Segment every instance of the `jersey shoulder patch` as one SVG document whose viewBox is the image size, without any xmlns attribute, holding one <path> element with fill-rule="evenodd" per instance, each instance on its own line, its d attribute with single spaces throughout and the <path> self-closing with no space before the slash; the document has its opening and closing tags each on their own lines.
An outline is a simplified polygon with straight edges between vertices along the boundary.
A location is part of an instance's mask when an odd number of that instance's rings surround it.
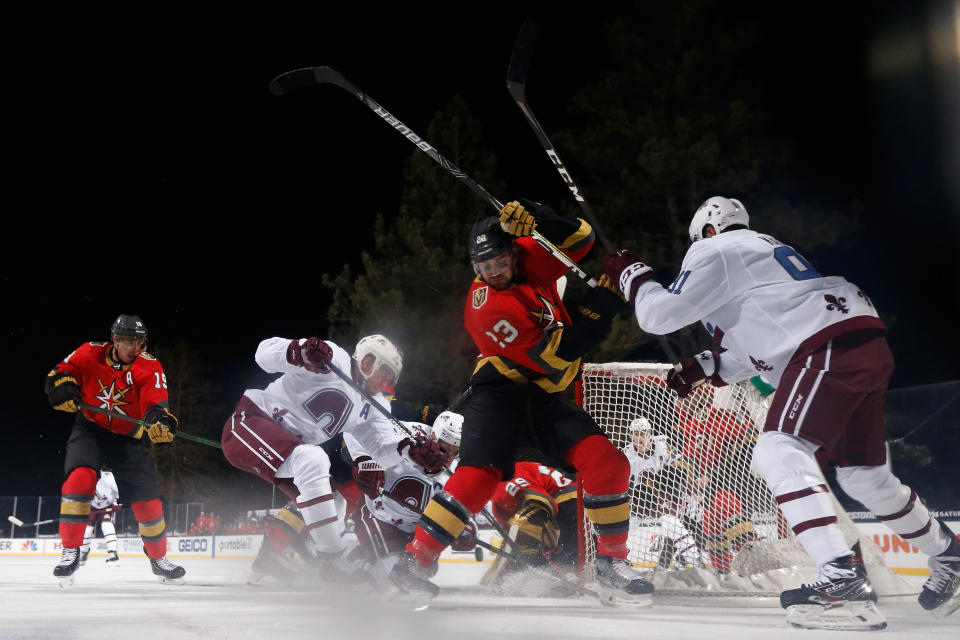
<svg viewBox="0 0 960 640">
<path fill-rule="evenodd" d="M 474 309 L 478 309 L 484 305 L 488 298 L 488 286 L 482 286 L 474 290 L 472 297 L 472 305 Z"/>
<path fill-rule="evenodd" d="M 139 357 L 144 358 L 142 359 L 156 361 L 157 359 L 156 357 L 144 351 L 139 354 Z"/>
</svg>

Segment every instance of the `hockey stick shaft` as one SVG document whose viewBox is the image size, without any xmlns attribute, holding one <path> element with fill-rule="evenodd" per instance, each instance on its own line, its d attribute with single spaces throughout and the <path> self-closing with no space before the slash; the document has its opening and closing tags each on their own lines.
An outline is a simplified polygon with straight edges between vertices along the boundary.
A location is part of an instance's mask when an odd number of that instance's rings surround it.
<svg viewBox="0 0 960 640">
<path fill-rule="evenodd" d="M 553 144 L 533 113 L 526 99 L 525 90 L 526 79 L 531 65 L 534 50 L 540 27 L 534 22 L 528 21 L 522 25 L 515 42 L 507 72 L 507 88 L 550 159 L 593 228 L 607 254 L 617 251 L 606 237 L 592 208 L 557 153 Z M 657 336 L 657 340 L 671 362 L 676 364 L 679 360 L 664 336 Z"/>
<path fill-rule="evenodd" d="M 77 406 L 85 410 L 133 423 L 146 427 L 147 423 L 141 419 L 137 418 L 84 403 L 78 401 Z M 204 438 L 187 433 L 177 431 L 174 436 L 190 441 L 221 449 L 223 448 L 220 443 Z"/>
<path fill-rule="evenodd" d="M 274 95 L 283 95 L 302 88 L 319 84 L 332 84 L 345 90 L 358 99 L 388 124 L 475 193 L 481 199 L 488 203 L 498 212 L 503 209 L 503 204 L 483 187 L 442 155 L 428 142 L 418 135 L 369 96 L 343 77 L 339 72 L 326 65 L 295 70 L 279 75 L 270 82 L 270 92 Z M 538 244 L 575 273 L 592 287 L 597 287 L 597 281 L 583 270 L 550 241 L 534 230 L 531 235 Z"/>
<path fill-rule="evenodd" d="M 60 518 L 54 518 L 33 522 L 25 522 L 14 516 L 8 516 L 8 520 L 16 526 L 24 528 L 37 526 L 47 524 L 58 521 Z"/>
</svg>

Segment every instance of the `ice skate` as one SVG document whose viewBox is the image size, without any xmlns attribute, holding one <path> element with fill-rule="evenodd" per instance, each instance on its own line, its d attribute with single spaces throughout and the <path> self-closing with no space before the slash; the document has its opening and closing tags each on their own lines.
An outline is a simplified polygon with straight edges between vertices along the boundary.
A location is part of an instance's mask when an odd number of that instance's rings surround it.
<svg viewBox="0 0 960 640">
<path fill-rule="evenodd" d="M 108 566 L 118 566 L 119 558 L 117 551 L 107 551 L 107 557 L 105 561 Z"/>
<path fill-rule="evenodd" d="M 295 576 L 294 572 L 285 566 L 282 556 L 271 549 L 267 544 L 262 544 L 260 549 L 251 567 L 251 573 L 247 580 L 248 584 L 254 586 L 274 586 L 291 582 Z"/>
<path fill-rule="evenodd" d="M 358 565 L 352 564 L 347 558 L 347 551 L 331 553 L 317 552 L 316 559 L 313 563 L 316 567 L 317 575 L 324 580 L 342 586 L 355 586 L 368 581 L 369 575 Z"/>
<path fill-rule="evenodd" d="M 63 548 L 60 563 L 54 568 L 53 575 L 58 578 L 61 588 L 73 585 L 74 580 L 73 576 L 80 564 L 80 554 L 78 548 Z"/>
<path fill-rule="evenodd" d="M 80 563 L 79 561 L 80 566 L 81 566 L 85 565 L 88 558 L 90 552 L 89 549 L 85 551 L 81 551 L 80 556 Z"/>
<path fill-rule="evenodd" d="M 641 576 L 632 567 L 627 559 L 619 559 L 606 556 L 598 555 L 595 561 L 597 579 L 601 586 L 601 596 L 611 602 L 615 601 L 631 603 L 640 606 L 646 606 L 652 604 L 653 584 Z"/>
<path fill-rule="evenodd" d="M 422 576 L 419 564 L 413 554 L 406 552 L 401 552 L 389 575 L 390 580 L 397 586 L 401 593 L 395 599 L 408 604 L 415 610 L 422 610 L 427 608 L 434 597 L 439 594 L 439 587 Z"/>
<path fill-rule="evenodd" d="M 164 557 L 156 559 L 149 558 L 153 573 L 158 576 L 161 583 L 179 585 L 184 584 L 184 579 L 185 571 L 182 567 L 175 565 Z"/>
<path fill-rule="evenodd" d="M 886 620 L 876 607 L 877 596 L 871 585 L 864 567 L 859 542 L 852 547 L 855 554 L 838 558 L 821 567 L 819 579 L 814 582 L 782 592 L 780 598 L 781 606 L 787 610 L 787 622 L 792 626 L 811 629 L 852 630 L 878 630 L 887 627 Z"/>
<path fill-rule="evenodd" d="M 956 535 L 948 529 L 944 523 L 940 520 L 939 525 L 951 539 L 951 543 L 946 550 L 936 556 L 930 557 L 928 561 L 930 576 L 924 584 L 918 599 L 919 604 L 925 609 L 931 611 L 933 616 L 938 619 L 945 618 L 960 608 L 960 593 L 958 589 L 960 585 L 960 541 Z"/>
</svg>

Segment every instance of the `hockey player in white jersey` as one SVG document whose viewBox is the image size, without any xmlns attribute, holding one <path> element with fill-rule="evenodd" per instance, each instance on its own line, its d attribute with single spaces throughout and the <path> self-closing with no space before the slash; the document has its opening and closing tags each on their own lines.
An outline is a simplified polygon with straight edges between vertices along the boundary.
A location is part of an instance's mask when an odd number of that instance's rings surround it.
<svg viewBox="0 0 960 640">
<path fill-rule="evenodd" d="M 886 624 L 873 603 L 876 599 L 859 554 L 859 546 L 849 547 L 836 521 L 836 514 L 813 453 L 837 467 L 837 480 L 845 492 L 862 503 L 895 532 L 928 555 L 931 574 L 918 599 L 921 605 L 940 614 L 956 609 L 960 569 L 960 542 L 944 523 L 932 519 L 921 499 L 887 469 L 883 418 L 885 389 L 893 370 L 893 358 L 885 340 L 885 328 L 866 293 L 840 276 L 823 276 L 793 248 L 749 228 L 749 213 L 739 200 L 716 196 L 701 204 L 689 227 L 690 245 L 675 281 L 666 289 L 653 279 L 653 269 L 625 250 L 604 257 L 604 270 L 634 307 L 640 328 L 654 334 L 666 334 L 700 320 L 724 352 L 708 351 L 682 360 L 668 375 L 667 384 L 682 397 L 707 379 L 717 386 L 744 380 L 761 373 L 777 390 L 753 454 L 755 464 L 800 543 L 821 570 L 815 582 L 781 593 L 781 605 L 788 609 L 788 621 L 797 626 L 883 628 Z"/>
<path fill-rule="evenodd" d="M 264 389 L 247 389 L 223 427 L 222 440 L 224 456 L 234 466 L 270 482 L 294 500 L 315 545 L 322 572 L 333 579 L 348 582 L 356 581 L 353 569 L 343 558 L 346 546 L 341 534 L 343 528 L 330 482 L 331 461 L 324 449 L 318 446 L 342 432 L 352 434 L 364 449 L 388 467 L 405 459 L 429 466 L 442 456 L 436 442 L 416 443 L 407 438 L 354 388 L 338 377 L 326 366 L 331 363 L 343 372 L 349 372 L 356 384 L 385 409 L 389 409 L 389 403 L 379 391 L 386 385 L 396 383 L 402 368 L 402 357 L 398 349 L 382 335 L 372 335 L 361 339 L 357 344 L 352 357 L 335 343 L 314 337 L 306 339 L 268 338 L 259 344 L 255 357 L 257 364 L 267 372 L 283 374 Z"/>
<path fill-rule="evenodd" d="M 361 507 L 355 530 L 359 544 L 358 548 L 372 565 L 375 582 L 382 588 L 391 587 L 390 573 L 404 547 L 412 538 L 423 511 L 432 496 L 441 490 L 449 475 L 445 470 L 429 469 L 404 458 L 391 465 L 382 465 L 374 458 L 349 433 L 344 436 L 345 443 L 357 466 L 355 476 L 358 487 L 365 493 L 365 504 Z M 444 453 L 441 467 L 448 467 L 459 453 L 463 416 L 446 410 L 438 416 L 432 428 L 416 422 L 404 422 L 405 426 L 420 440 L 428 439 L 437 443 Z M 403 590 L 391 589 L 396 596 Z"/>
<path fill-rule="evenodd" d="M 114 520 L 120 512 L 118 488 L 113 473 L 106 469 L 101 469 L 100 477 L 96 485 L 95 495 L 91 502 L 91 512 L 85 531 L 83 543 L 80 549 L 81 556 L 80 561 L 81 565 L 85 564 L 88 558 L 92 539 L 99 524 L 107 549 L 106 563 L 110 566 L 116 566 L 119 559 L 117 551 L 117 538 Z"/>
</svg>

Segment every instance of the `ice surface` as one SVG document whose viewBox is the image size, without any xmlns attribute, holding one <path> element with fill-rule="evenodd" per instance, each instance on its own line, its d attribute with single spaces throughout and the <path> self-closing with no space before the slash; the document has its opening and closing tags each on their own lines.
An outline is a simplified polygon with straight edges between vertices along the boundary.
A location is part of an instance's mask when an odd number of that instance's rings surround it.
<svg viewBox="0 0 960 640">
<path fill-rule="evenodd" d="M 393 640 L 534 638 L 561 639 L 649 639 L 772 640 L 779 638 L 799 640 L 835 639 L 855 632 L 808 631 L 786 628 L 781 608 L 736 608 L 725 604 L 686 606 L 658 604 L 643 609 L 609 608 L 589 599 L 508 598 L 491 595 L 477 584 L 486 564 L 443 563 L 435 580 L 443 589 L 428 611 L 412 612 L 379 602 L 373 594 L 322 589 L 267 589 L 248 586 L 245 582 L 250 560 L 214 559 L 174 559 L 188 570 L 184 586 L 161 585 L 151 573 L 147 559 L 124 555 L 116 568 L 104 565 L 103 556 L 94 556 L 78 571 L 74 587 L 61 590 L 52 574 L 57 557 L 0 556 L 0 635 L 1 639 L 144 640 L 155 638 L 285 640 L 289 639 L 338 640 L 389 638 Z M 883 639 L 957 638 L 960 628 L 960 615 L 936 622 L 914 602 L 879 603 L 889 622 Z"/>
</svg>

